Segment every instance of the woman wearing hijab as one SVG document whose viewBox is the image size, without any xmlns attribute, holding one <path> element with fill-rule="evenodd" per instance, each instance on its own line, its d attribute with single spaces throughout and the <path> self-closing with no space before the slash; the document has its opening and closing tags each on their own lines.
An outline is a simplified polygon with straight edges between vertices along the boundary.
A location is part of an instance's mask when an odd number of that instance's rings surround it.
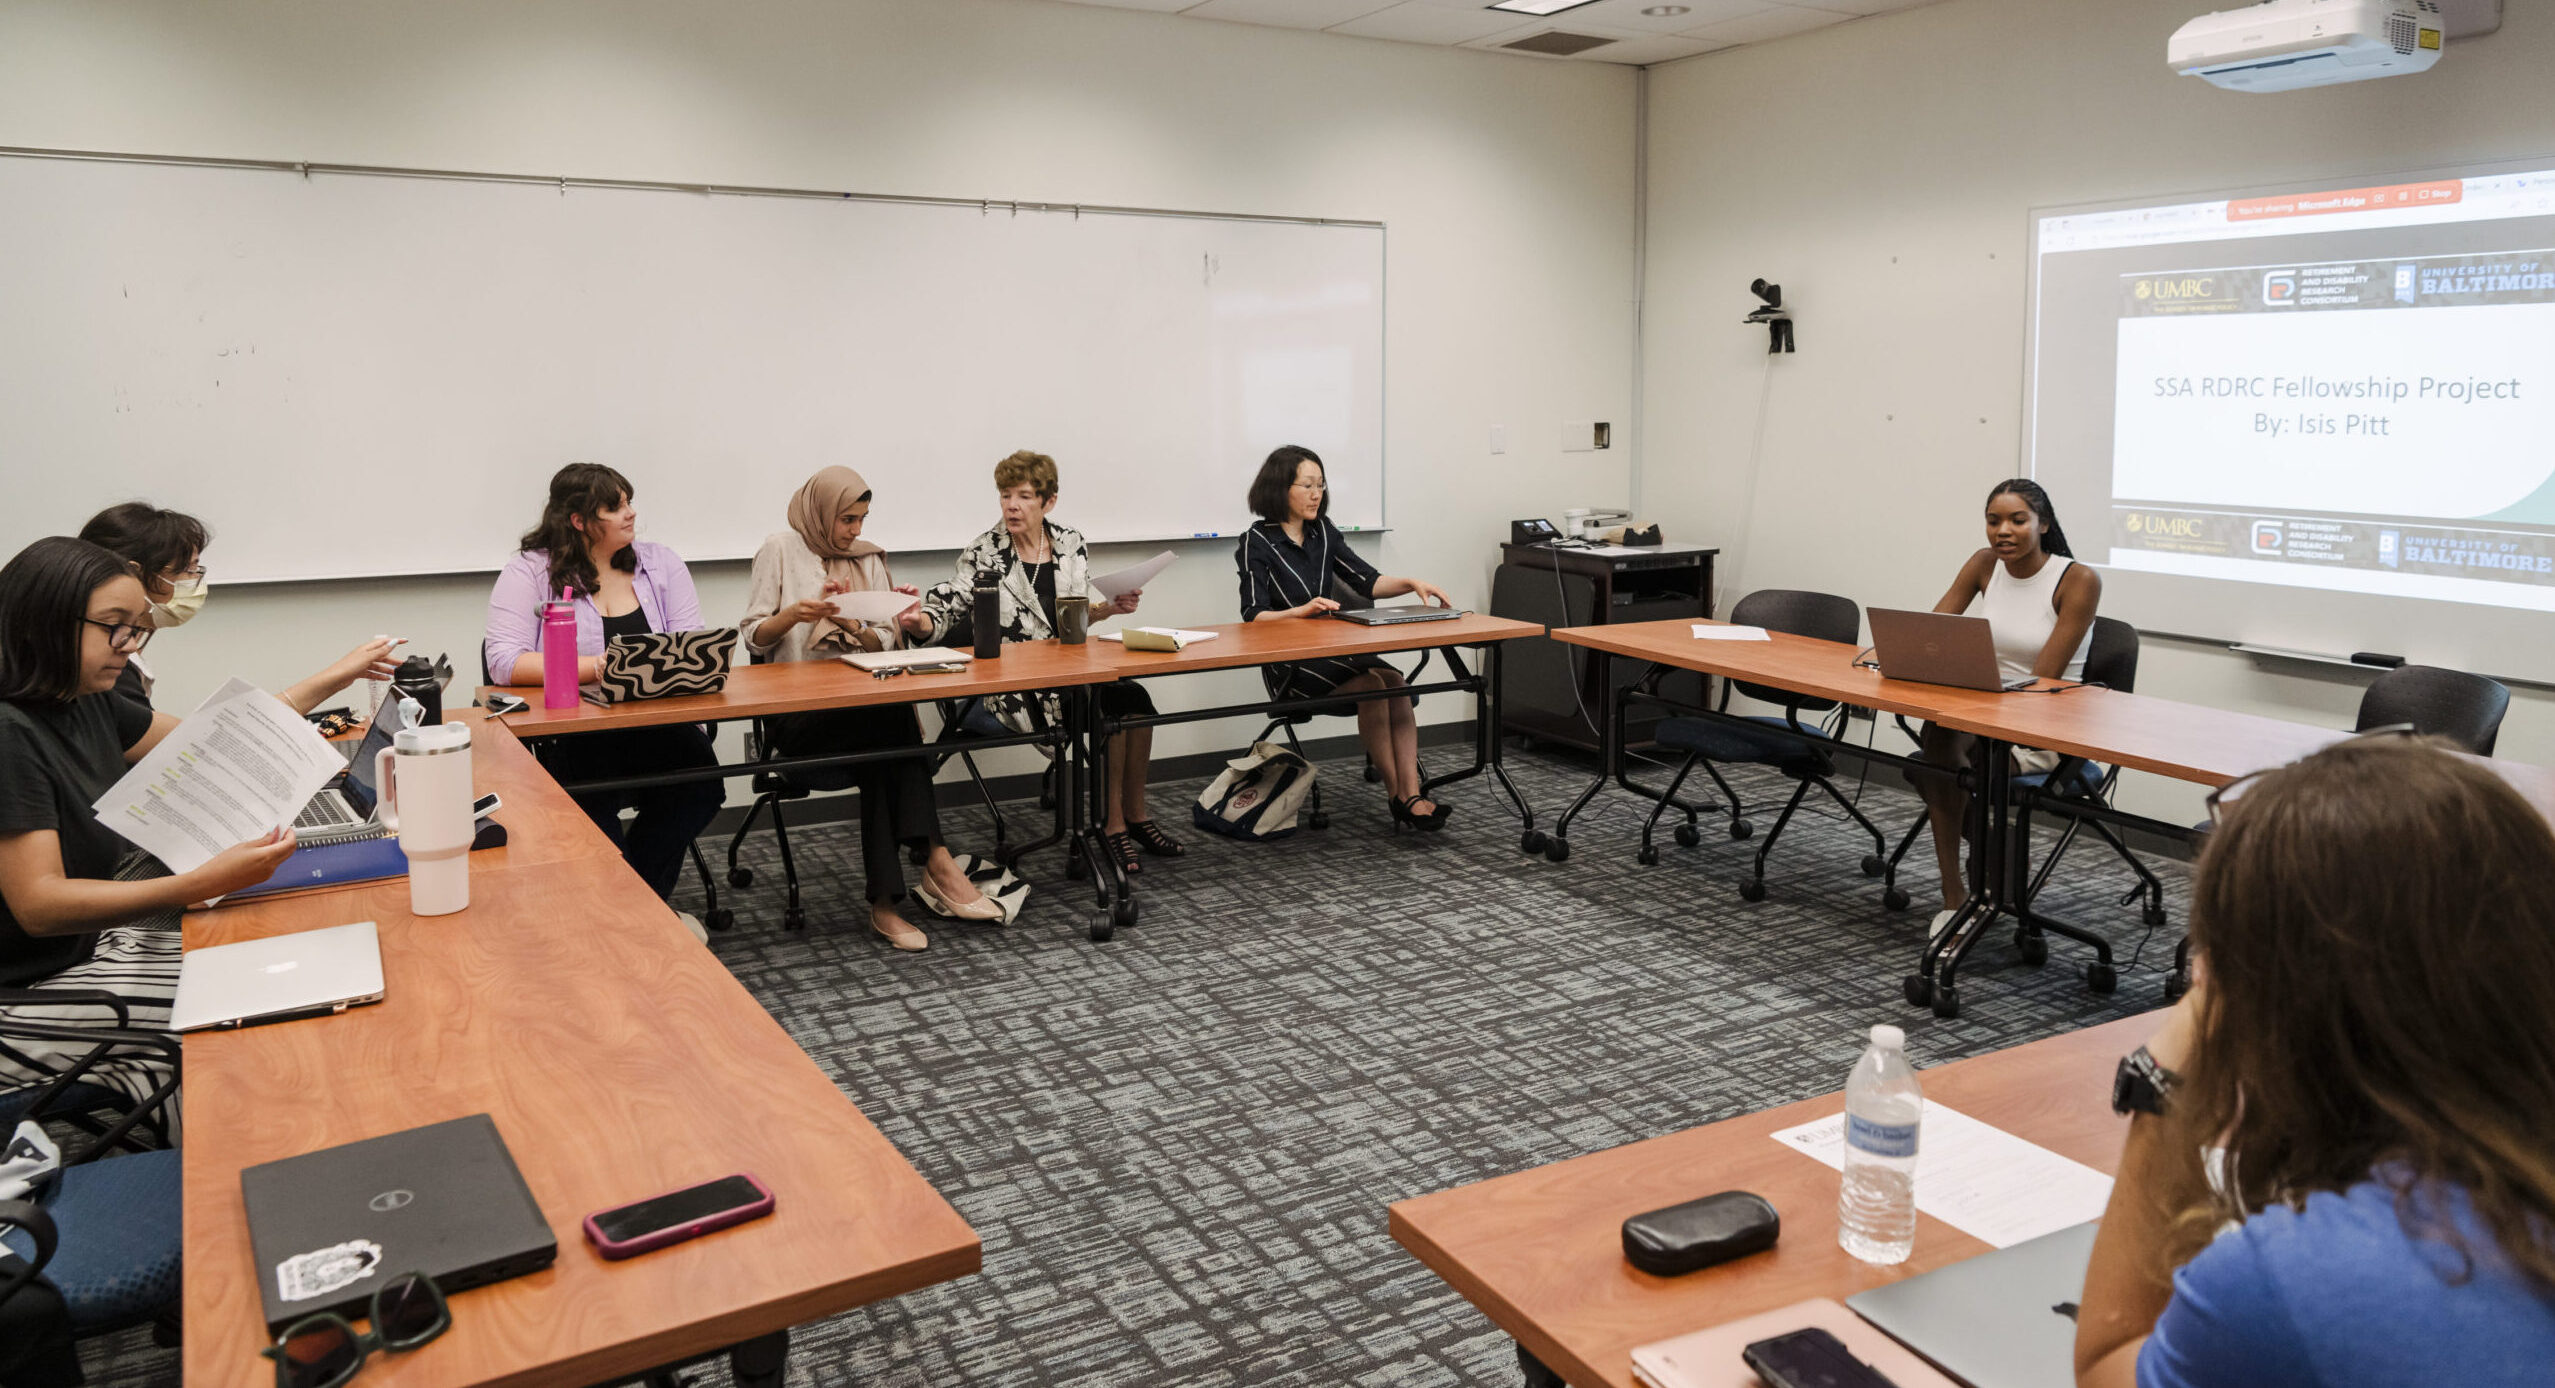
<svg viewBox="0 0 2555 1388">
<path fill-rule="evenodd" d="M 895 584 L 882 548 L 861 538 L 873 499 L 869 484 L 849 467 L 824 467 L 796 492 L 787 509 L 788 529 L 769 536 L 754 559 L 749 609 L 740 626 L 750 655 L 757 663 L 833 659 L 847 653 L 899 647 L 906 633 L 927 634 L 931 623 L 911 606 L 892 624 L 871 624 L 837 614 L 831 599 L 853 592 L 916 592 Z M 859 788 L 870 926 L 898 950 L 922 951 L 929 938 L 894 909 L 905 888 L 898 849 L 911 845 L 929 846 L 917 895 L 937 914 L 968 920 L 999 921 L 1001 908 L 979 892 L 942 843 L 928 763 L 902 758 L 860 766 L 789 772 L 790 780 L 818 789 Z M 912 705 L 891 704 L 775 716 L 764 721 L 774 752 L 788 757 L 841 754 L 923 744 Z"/>
</svg>

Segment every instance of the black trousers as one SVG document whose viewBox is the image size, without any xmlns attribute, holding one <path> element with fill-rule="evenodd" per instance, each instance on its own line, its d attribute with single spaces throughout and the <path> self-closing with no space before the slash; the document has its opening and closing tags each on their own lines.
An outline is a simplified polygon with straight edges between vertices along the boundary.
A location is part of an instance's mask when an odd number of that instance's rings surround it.
<svg viewBox="0 0 2555 1388">
<path fill-rule="evenodd" d="M 865 765 L 788 772 L 791 781 L 819 790 L 859 789 L 866 898 L 873 903 L 894 902 L 904 893 L 900 848 L 938 841 L 940 830 L 929 764 L 922 759 L 908 758 Z M 764 724 L 776 752 L 789 756 L 835 755 L 923 745 L 919 723 L 910 705 L 886 705 L 775 716 Z"/>
<path fill-rule="evenodd" d="M 706 828 L 724 803 L 723 782 L 704 781 L 637 790 L 573 795 L 573 799 L 621 850 L 625 860 L 661 898 L 669 896 L 680 878 L 685 857 L 697 835 Z M 567 736 L 535 742 L 542 762 L 563 783 L 650 774 L 718 764 L 711 738 L 696 724 L 675 725 Z M 626 807 L 638 812 L 625 831 L 620 815 Z"/>
</svg>

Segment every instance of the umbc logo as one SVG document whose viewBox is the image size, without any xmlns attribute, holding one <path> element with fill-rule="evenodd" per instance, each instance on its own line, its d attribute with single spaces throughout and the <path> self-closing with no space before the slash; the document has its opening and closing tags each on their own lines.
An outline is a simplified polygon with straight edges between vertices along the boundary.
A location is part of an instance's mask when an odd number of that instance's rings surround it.
<svg viewBox="0 0 2555 1388">
<path fill-rule="evenodd" d="M 2170 302 L 2214 299 L 2217 288 L 2214 276 L 2143 277 L 2135 283 L 2133 293 L 2137 299 Z"/>
<path fill-rule="evenodd" d="M 2284 270 L 2268 272 L 2262 278 L 2262 299 L 2267 306 L 2286 306 L 2295 304 L 2297 290 L 2296 277 L 2293 271 Z"/>
</svg>

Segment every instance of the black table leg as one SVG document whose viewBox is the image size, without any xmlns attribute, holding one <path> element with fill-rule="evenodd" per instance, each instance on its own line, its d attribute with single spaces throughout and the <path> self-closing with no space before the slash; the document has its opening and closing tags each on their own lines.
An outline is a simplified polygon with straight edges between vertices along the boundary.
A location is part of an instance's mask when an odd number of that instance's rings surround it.
<svg viewBox="0 0 2555 1388">
<path fill-rule="evenodd" d="M 1561 862 L 1569 857 L 1568 829 L 1575 818 L 1588 806 L 1616 772 L 1622 745 L 1622 724 L 1627 704 L 1619 692 L 1611 701 L 1600 723 L 1599 769 L 1589 784 L 1558 817 L 1548 841 L 1537 843 L 1543 836 L 1530 831 L 1521 842 L 1521 850 L 1531 855 L 1541 850 L 1550 861 Z M 1589 648 L 1598 663 L 1598 689 L 1613 690 L 1612 652 Z"/>
<path fill-rule="evenodd" d="M 1566 1380 L 1546 1366 L 1520 1343 L 1516 1347 L 1524 1388 L 1567 1388 Z"/>
</svg>

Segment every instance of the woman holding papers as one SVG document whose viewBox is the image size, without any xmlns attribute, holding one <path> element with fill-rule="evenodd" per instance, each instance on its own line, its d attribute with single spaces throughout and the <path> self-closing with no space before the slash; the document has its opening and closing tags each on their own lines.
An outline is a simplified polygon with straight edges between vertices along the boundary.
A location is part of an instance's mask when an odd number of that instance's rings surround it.
<svg viewBox="0 0 2555 1388">
<path fill-rule="evenodd" d="M 78 537 L 102 546 L 134 565 L 146 592 L 155 630 L 183 625 L 203 609 L 210 591 L 204 555 L 211 530 L 197 518 L 137 501 L 112 506 L 90 518 Z M 361 678 L 388 680 L 396 671 L 395 640 L 378 636 L 359 645 L 325 669 L 276 693 L 279 700 L 305 715 Z M 153 677 L 137 651 L 129 660 L 116 688 L 119 694 L 150 708 Z"/>
<path fill-rule="evenodd" d="M 1047 519 L 1057 500 L 1060 478 L 1053 458 L 1024 449 L 1000 461 L 993 472 L 1002 521 L 970 543 L 957 559 L 953 584 L 928 594 L 924 606 L 931 643 L 946 644 L 971 627 L 971 593 L 980 573 L 993 577 L 998 587 L 1000 638 L 1006 642 L 1050 639 L 1054 635 L 1059 594 L 1075 598 L 1090 592 L 1087 550 L 1082 534 Z M 1146 800 L 1152 729 L 1128 729 L 1108 745 L 1105 836 L 1124 871 L 1141 871 L 1141 854 L 1176 857 L 1186 850 L 1149 817 Z M 1062 722 L 1061 704 L 1053 694 L 1020 693 L 988 696 L 984 705 L 1005 727 L 1023 733 Z M 1144 716 L 1156 711 L 1147 692 L 1136 682 L 1122 681 L 1093 690 L 1103 717 Z M 1141 589 L 1105 601 L 1092 594 L 1089 621 L 1137 611 Z"/>
<path fill-rule="evenodd" d="M 2101 594 L 2100 578 L 2091 568 L 2076 563 L 2047 493 L 2033 480 L 2016 478 L 1995 485 L 1984 506 L 1987 546 L 1971 555 L 1933 611 L 1961 615 L 1977 604 L 1991 627 L 2001 675 L 2009 683 L 2035 678 L 2080 679 Z M 1928 933 L 1939 936 L 1967 899 L 1961 849 L 1966 820 L 1976 817 L 1970 796 L 1949 773 L 1918 775 L 1917 786 L 1927 805 L 1940 875 L 1943 905 Z M 1920 756 L 1946 769 L 1969 766 L 1977 743 L 1974 737 L 1929 724 L 1924 728 Z M 2060 761 L 2054 752 L 2018 748 L 2014 754 L 2017 770 L 2047 773 Z"/>
<path fill-rule="evenodd" d="M 789 528 L 768 537 L 755 556 L 748 609 L 740 627 L 746 648 L 757 663 L 835 659 L 848 653 L 899 647 L 906 635 L 928 635 L 932 625 L 913 600 L 892 617 L 877 595 L 916 596 L 915 588 L 895 585 L 882 548 L 861 538 L 873 501 L 871 486 L 849 467 L 821 469 L 793 495 L 786 512 Z M 1000 921 L 1002 909 L 979 891 L 942 843 L 929 764 L 918 759 L 898 759 L 860 766 L 786 772 L 791 781 L 816 789 L 860 788 L 862 837 L 871 928 L 898 950 L 922 951 L 929 939 L 896 911 L 904 888 L 899 846 L 926 847 L 924 875 L 915 892 L 934 913 L 966 920 Z M 921 746 L 921 730 L 911 704 L 890 704 L 776 716 L 763 721 L 774 752 L 794 757 Z M 843 613 L 845 606 L 871 606 L 871 612 Z M 860 605 L 851 597 L 866 594 L 874 602 Z"/>
<path fill-rule="evenodd" d="M 2404 735 L 2369 735 L 2231 784 L 2211 796 L 2212 830 L 2194 876 L 2190 922 L 2199 982 L 2146 1045 L 2121 1062 L 2112 1104 L 2131 1121 L 2086 1275 L 2075 1337 L 2078 1383 L 2145 1387 L 2432 1384 L 2484 1388 L 2546 1383 L 2555 1368 L 2555 990 L 2555 839 L 2544 816 L 2486 763 Z"/>
<path fill-rule="evenodd" d="M 1250 488 L 1249 503 L 1260 519 L 1245 532 L 1237 548 L 1243 620 L 1251 622 L 1322 616 L 1341 607 L 1329 594 L 1334 583 L 1364 599 L 1414 594 L 1443 607 L 1452 605 L 1441 589 L 1417 579 L 1384 575 L 1351 549 L 1327 515 L 1328 495 L 1323 461 L 1310 450 L 1290 444 L 1271 453 Z M 1377 699 L 1356 704 L 1360 734 L 1369 761 L 1382 775 L 1395 822 L 1433 831 L 1441 829 L 1452 809 L 1423 798 L 1413 700 Z M 1273 699 L 1319 699 L 1330 695 L 1395 688 L 1405 684 L 1399 671 L 1373 655 L 1349 655 L 1263 669 L 1263 675 Z"/>
<path fill-rule="evenodd" d="M 546 602 L 564 597 L 575 607 L 580 682 L 597 678 L 610 636 L 697 630 L 703 627 L 694 583 L 681 559 L 667 546 L 637 539 L 633 488 L 620 473 L 604 465 L 575 462 L 554 475 L 541 519 L 501 571 L 489 601 L 483 657 L 492 681 L 534 687 L 542 684 L 541 613 Z M 661 898 L 671 895 L 692 842 L 715 816 L 725 797 L 718 782 L 703 781 L 640 790 L 576 795 L 577 803 L 621 850 L 627 862 Z M 710 736 L 688 723 L 548 739 L 541 760 L 563 781 L 595 780 L 717 765 Z M 626 806 L 638 812 L 625 834 L 620 815 Z M 701 934 L 697 921 L 684 912 L 685 923 Z"/>
<path fill-rule="evenodd" d="M 124 558 L 87 541 L 57 536 L 37 541 L 0 568 L 0 988 L 101 989 L 125 999 L 130 1026 L 150 1031 L 165 1028 L 179 966 L 178 914 L 184 906 L 265 881 L 295 848 L 290 829 L 224 850 L 195 870 L 172 876 L 98 820 L 92 806 L 178 723 L 114 692 L 131 659 L 151 638 L 151 598 Z M 88 1050 L 13 1036 L 0 1052 L 0 1088 L 45 1078 L 47 1057 Z M 122 1026 L 112 1012 L 92 1004 L 0 1007 L 8 1020 L 87 1028 Z M 117 1058 L 96 1076 L 138 1100 L 170 1078 L 164 1065 Z"/>
</svg>

